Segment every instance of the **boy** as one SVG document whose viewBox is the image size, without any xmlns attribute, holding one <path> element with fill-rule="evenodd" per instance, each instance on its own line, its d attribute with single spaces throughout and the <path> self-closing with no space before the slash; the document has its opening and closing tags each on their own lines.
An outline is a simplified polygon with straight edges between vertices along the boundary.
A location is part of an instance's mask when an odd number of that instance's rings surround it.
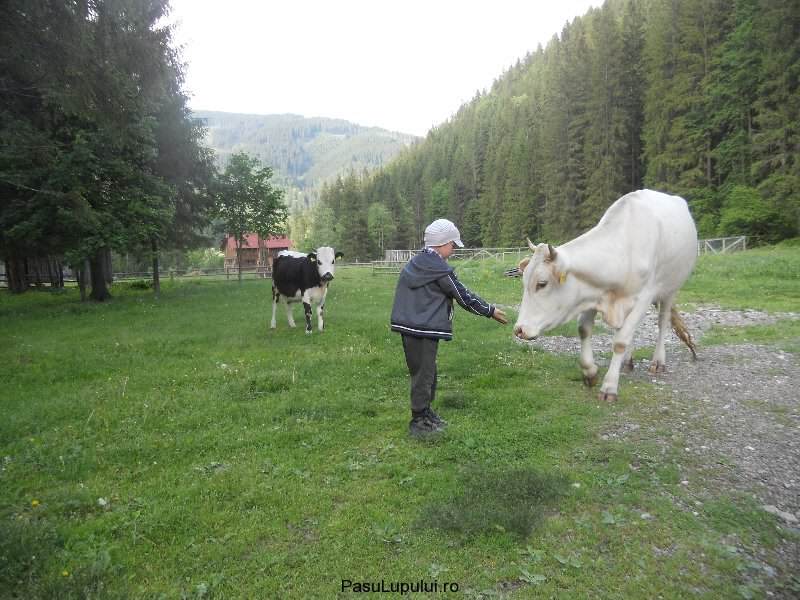
<svg viewBox="0 0 800 600">
<path fill-rule="evenodd" d="M 502 324 L 508 323 L 503 311 L 489 304 L 463 286 L 447 262 L 456 247 L 463 247 L 458 229 L 450 220 L 438 219 L 426 228 L 424 236 L 425 248 L 405 265 L 400 275 L 396 289 L 391 319 L 391 329 L 401 334 L 405 356 L 411 379 L 411 402 L 412 418 L 409 425 L 409 433 L 414 437 L 440 431 L 447 425 L 431 408 L 437 385 L 436 359 L 439 340 L 452 340 L 453 299 L 466 310 L 474 314 L 492 318 Z"/>
</svg>

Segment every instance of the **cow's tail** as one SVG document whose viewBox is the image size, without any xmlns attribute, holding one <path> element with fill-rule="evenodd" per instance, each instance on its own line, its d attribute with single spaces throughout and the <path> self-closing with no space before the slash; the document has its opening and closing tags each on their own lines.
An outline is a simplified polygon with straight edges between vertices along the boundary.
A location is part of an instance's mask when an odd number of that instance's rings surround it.
<svg viewBox="0 0 800 600">
<path fill-rule="evenodd" d="M 697 360 L 696 347 L 686 325 L 676 307 L 672 305 L 671 310 L 671 323 L 672 327 L 679 339 L 685 343 L 691 352 L 694 360 Z"/>
</svg>

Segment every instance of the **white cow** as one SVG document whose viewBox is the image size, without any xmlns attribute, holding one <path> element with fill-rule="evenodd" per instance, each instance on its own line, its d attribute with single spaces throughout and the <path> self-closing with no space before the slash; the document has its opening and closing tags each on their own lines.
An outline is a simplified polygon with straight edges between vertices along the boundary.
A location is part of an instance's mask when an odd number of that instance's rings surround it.
<svg viewBox="0 0 800 600">
<path fill-rule="evenodd" d="M 697 255 L 697 235 L 695 225 L 684 199 L 651 190 L 640 190 L 625 195 L 612 204 L 595 227 L 577 238 L 557 248 L 544 244 L 535 245 L 528 241 L 534 257 L 522 260 L 518 269 L 523 273 L 523 298 L 514 332 L 519 339 L 531 339 L 578 316 L 581 351 L 580 363 L 586 384 L 590 386 L 596 382 L 598 368 L 593 359 L 590 337 L 596 313 L 600 312 L 608 325 L 616 330 L 613 340 L 613 356 L 599 394 L 601 399 L 613 402 L 617 397 L 619 376 L 621 365 L 632 368 L 631 354 L 633 334 L 652 303 L 659 307 L 658 334 L 650 371 L 659 372 L 665 369 L 665 338 L 670 324 L 696 357 L 694 344 L 674 305 L 675 296 L 692 271 Z"/>
</svg>

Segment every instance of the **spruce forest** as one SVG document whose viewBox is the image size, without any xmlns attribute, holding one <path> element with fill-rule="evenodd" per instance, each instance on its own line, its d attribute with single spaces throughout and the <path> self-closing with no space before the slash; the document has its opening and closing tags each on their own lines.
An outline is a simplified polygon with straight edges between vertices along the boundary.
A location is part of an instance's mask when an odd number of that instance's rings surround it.
<svg viewBox="0 0 800 600">
<path fill-rule="evenodd" d="M 103 301 L 110 297 L 111 251 L 152 255 L 154 287 L 158 291 L 158 259 L 160 251 L 208 244 L 202 232 L 212 218 L 217 177 L 213 153 L 202 145 L 203 127 L 191 117 L 183 87 L 183 63 L 163 19 L 169 12 L 169 0 L 140 0 L 120 2 L 110 0 L 50 1 L 11 0 L 3 2 L 0 21 L 0 251 L 11 291 L 24 292 L 30 284 L 31 263 L 45 261 L 47 275 L 53 287 L 63 287 L 62 263 L 75 269 L 82 297 L 86 287 L 91 286 L 91 300 Z"/>
<path fill-rule="evenodd" d="M 480 92 L 448 121 L 430 131 L 424 141 L 409 148 L 387 166 L 369 174 L 352 172 L 324 188 L 318 204 L 291 233 L 298 243 L 324 238 L 351 258 L 378 257 L 385 248 L 413 248 L 420 244 L 422 230 L 431 219 L 446 216 L 458 223 L 466 245 L 490 247 L 520 246 L 526 238 L 561 243 L 592 227 L 613 200 L 642 186 L 680 195 L 689 201 L 701 237 L 747 234 L 762 244 L 800 235 L 800 4 L 799 0 L 611 0 L 566 25 L 560 34 L 504 72 L 487 92 Z"/>
</svg>

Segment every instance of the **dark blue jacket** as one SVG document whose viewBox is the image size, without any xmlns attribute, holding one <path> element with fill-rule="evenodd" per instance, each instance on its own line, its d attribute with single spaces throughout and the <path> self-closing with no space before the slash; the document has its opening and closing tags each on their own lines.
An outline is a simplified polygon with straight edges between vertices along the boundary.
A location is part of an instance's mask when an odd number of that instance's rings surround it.
<svg viewBox="0 0 800 600">
<path fill-rule="evenodd" d="M 493 317 L 495 308 L 467 289 L 457 278 L 453 270 L 444 259 L 431 249 L 426 248 L 407 263 L 401 272 L 397 284 L 391 318 L 391 329 L 402 334 L 419 337 L 452 340 L 453 299 L 466 310 L 475 314 L 487 317 Z"/>
</svg>

